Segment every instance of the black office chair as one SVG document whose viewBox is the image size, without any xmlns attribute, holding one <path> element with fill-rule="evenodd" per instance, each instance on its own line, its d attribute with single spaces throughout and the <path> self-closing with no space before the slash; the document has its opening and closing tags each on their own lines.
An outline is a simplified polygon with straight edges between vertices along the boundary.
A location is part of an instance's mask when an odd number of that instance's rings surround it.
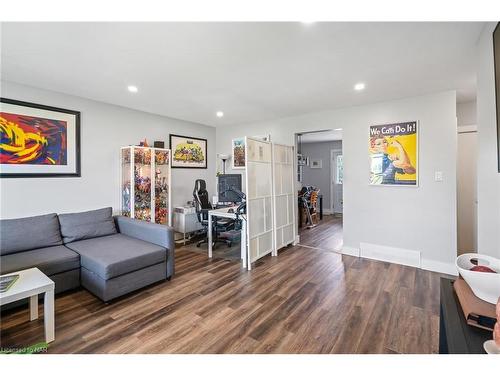
<svg viewBox="0 0 500 375">
<path fill-rule="evenodd" d="M 230 230 L 234 228 L 234 220 L 222 218 L 213 217 L 212 222 L 212 228 L 208 229 L 208 211 L 212 210 L 213 207 L 209 200 L 209 195 L 206 189 L 206 182 L 200 178 L 195 181 L 195 186 L 193 192 L 193 196 L 195 204 L 195 208 L 198 219 L 200 223 L 204 228 L 207 234 L 205 238 L 197 243 L 196 246 L 199 247 L 204 243 L 208 243 L 208 230 L 212 230 L 213 235 L 212 237 L 214 244 L 219 243 L 226 243 L 229 248 L 232 244 L 231 240 L 219 238 L 219 233 Z"/>
</svg>

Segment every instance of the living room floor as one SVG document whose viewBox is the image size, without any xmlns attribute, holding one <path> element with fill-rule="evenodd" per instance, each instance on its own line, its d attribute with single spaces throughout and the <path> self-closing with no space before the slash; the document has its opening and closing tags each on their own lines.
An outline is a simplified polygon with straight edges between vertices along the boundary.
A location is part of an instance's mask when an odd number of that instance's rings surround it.
<svg viewBox="0 0 500 375">
<path fill-rule="evenodd" d="M 56 299 L 56 339 L 49 347 L 48 353 L 436 353 L 438 349 L 439 309 L 439 274 L 409 267 L 347 256 L 328 251 L 295 246 L 284 249 L 277 258 L 268 256 L 258 261 L 251 272 L 242 269 L 238 262 L 221 259 L 209 259 L 203 254 L 181 250 L 176 255 L 176 276 L 169 282 L 163 282 L 124 297 L 107 305 L 83 289 L 59 295 Z M 0 337 L 2 347 L 17 347 L 30 345 L 43 341 L 43 318 L 29 323 L 27 307 L 2 314 Z"/>
</svg>

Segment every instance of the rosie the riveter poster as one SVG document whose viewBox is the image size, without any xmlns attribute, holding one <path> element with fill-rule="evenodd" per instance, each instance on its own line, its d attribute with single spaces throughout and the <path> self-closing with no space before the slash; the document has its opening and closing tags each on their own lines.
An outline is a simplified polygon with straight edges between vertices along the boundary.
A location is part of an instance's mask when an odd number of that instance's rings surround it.
<svg viewBox="0 0 500 375">
<path fill-rule="evenodd" d="M 409 122 L 381 125 L 370 126 L 369 146 L 370 162 L 370 185 L 401 185 L 418 186 L 418 136 L 417 121 Z"/>
</svg>

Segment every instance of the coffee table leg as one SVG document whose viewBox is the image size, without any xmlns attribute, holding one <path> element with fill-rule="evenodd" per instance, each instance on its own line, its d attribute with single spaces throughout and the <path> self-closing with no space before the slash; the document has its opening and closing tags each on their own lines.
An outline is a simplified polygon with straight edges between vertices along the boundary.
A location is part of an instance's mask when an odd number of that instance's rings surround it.
<svg viewBox="0 0 500 375">
<path fill-rule="evenodd" d="M 30 321 L 32 321 L 38 319 L 38 295 L 35 295 L 30 297 Z"/>
<path fill-rule="evenodd" d="M 54 290 L 45 292 L 44 301 L 44 314 L 45 336 L 45 341 L 48 343 L 54 341 L 55 337 L 55 332 L 54 311 Z"/>
</svg>

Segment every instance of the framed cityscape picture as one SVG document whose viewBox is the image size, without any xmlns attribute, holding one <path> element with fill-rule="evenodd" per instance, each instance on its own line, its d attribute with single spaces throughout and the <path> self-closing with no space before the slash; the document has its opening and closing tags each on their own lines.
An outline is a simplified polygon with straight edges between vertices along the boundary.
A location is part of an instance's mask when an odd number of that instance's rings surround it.
<svg viewBox="0 0 500 375">
<path fill-rule="evenodd" d="M 4 98 L 0 98 L 0 178 L 51 177 L 80 177 L 80 112 L 37 104 Z"/>
<path fill-rule="evenodd" d="M 170 137 L 170 147 L 172 154 L 172 168 L 201 168 L 199 169 L 207 168 L 207 140 L 199 138 L 182 136 L 171 134 Z"/>
<path fill-rule="evenodd" d="M 245 169 L 245 138 L 238 138 L 232 140 L 232 169 Z"/>
</svg>

